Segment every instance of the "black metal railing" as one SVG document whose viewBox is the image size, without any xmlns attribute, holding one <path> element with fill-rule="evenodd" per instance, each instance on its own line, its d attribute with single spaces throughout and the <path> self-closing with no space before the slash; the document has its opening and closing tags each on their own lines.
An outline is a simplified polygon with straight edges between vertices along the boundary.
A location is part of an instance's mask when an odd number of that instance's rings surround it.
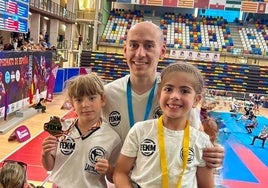
<svg viewBox="0 0 268 188">
<path fill-rule="evenodd" d="M 75 13 L 71 12 L 73 11 L 66 10 L 68 9 L 64 6 L 60 5 L 56 3 L 51 0 L 30 0 L 30 6 L 37 8 L 48 13 L 52 16 L 57 16 L 70 21 L 75 21 L 76 17 Z"/>
</svg>

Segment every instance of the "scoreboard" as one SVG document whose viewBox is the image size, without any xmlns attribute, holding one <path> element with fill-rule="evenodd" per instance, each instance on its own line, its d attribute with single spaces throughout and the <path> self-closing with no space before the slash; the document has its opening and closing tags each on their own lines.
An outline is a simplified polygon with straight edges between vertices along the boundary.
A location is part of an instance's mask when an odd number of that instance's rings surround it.
<svg viewBox="0 0 268 188">
<path fill-rule="evenodd" d="M 27 33 L 28 31 L 28 26 L 29 6 L 29 0 L 0 0 L 0 30 L 4 30 L 14 32 L 18 32 Z"/>
</svg>

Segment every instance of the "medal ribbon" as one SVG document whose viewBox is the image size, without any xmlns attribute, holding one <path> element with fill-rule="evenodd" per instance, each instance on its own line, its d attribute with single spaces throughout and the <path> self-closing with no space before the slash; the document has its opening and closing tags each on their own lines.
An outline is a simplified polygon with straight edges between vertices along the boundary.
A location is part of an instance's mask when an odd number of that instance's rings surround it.
<svg viewBox="0 0 268 188">
<path fill-rule="evenodd" d="M 160 158 L 162 177 L 162 187 L 164 188 L 168 188 L 169 182 L 168 173 L 167 156 L 166 158 L 165 147 L 164 135 L 163 122 L 163 118 L 161 115 L 158 120 L 158 140 L 159 146 Z M 188 120 L 186 123 L 186 126 L 184 130 L 183 141 L 183 164 L 181 173 L 180 173 L 178 182 L 176 188 L 181 188 L 182 178 L 187 165 L 189 153 L 190 132 L 190 127 L 189 122 Z"/>
<path fill-rule="evenodd" d="M 134 118 L 133 109 L 132 98 L 131 85 L 130 80 L 129 78 L 127 85 L 127 95 L 128 111 L 130 127 L 132 127 L 134 124 L 135 123 Z M 144 116 L 144 120 L 147 120 L 149 116 L 152 106 L 154 95 L 156 84 L 156 79 L 154 83 L 154 84 L 150 92 L 148 99 Z"/>
</svg>

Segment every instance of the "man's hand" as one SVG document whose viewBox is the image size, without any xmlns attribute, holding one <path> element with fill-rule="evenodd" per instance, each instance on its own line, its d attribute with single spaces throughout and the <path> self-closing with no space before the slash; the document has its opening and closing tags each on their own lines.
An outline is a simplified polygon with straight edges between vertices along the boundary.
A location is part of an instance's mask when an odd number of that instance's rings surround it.
<svg viewBox="0 0 268 188">
<path fill-rule="evenodd" d="M 215 145 L 214 147 L 208 148 L 204 148 L 203 151 L 203 158 L 206 162 L 207 167 L 212 168 L 216 168 L 221 167 L 223 162 L 225 151 L 223 147 L 219 145 Z"/>
</svg>

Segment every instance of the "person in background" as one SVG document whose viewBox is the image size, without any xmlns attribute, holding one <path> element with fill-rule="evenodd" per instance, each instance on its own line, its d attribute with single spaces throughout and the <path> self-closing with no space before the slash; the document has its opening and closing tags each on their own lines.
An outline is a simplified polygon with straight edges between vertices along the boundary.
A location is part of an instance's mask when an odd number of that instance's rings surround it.
<svg viewBox="0 0 268 188">
<path fill-rule="evenodd" d="M 23 162 L 19 161 L 7 160 L 2 163 L 2 166 L 0 170 L 0 188 L 33 188 L 33 186 L 27 182 L 27 164 Z"/>
<path fill-rule="evenodd" d="M 128 32 L 123 51 L 130 71 L 131 73 L 104 86 L 107 98 L 106 104 L 103 110 L 104 116 L 111 126 L 120 136 L 123 142 L 130 129 L 134 124 L 136 122 L 159 117 L 162 113 L 158 104 L 156 92 L 158 87 L 159 75 L 157 72 L 157 67 L 159 60 L 165 58 L 166 49 L 163 34 L 160 28 L 151 22 L 143 22 L 135 24 Z M 221 166 L 224 156 L 224 148 L 216 144 L 215 147 L 207 148 L 203 150 L 203 156 L 208 166 L 213 168 Z M 201 125 L 200 116 L 194 116 L 194 114 L 190 120 L 190 125 L 199 129 Z M 192 109 L 193 112 L 196 109 Z"/>
<path fill-rule="evenodd" d="M 5 98 L 6 90 L 5 89 L 3 77 L 3 73 L 1 71 L 0 73 L 0 107 L 3 107 L 4 106 Z"/>
<path fill-rule="evenodd" d="M 233 97 L 230 103 L 230 107 L 231 117 L 233 117 L 237 118 L 238 109 L 238 105 L 235 103 L 235 99 Z"/>
<path fill-rule="evenodd" d="M 49 41 L 49 35 L 47 31 L 45 34 L 45 41 L 48 45 Z"/>
<path fill-rule="evenodd" d="M 132 183 L 140 187 L 154 187 L 207 188 L 214 188 L 213 169 L 207 167 L 204 160 L 202 158 L 203 148 L 209 147 L 213 146 L 208 135 L 201 131 L 190 126 L 189 117 L 192 108 L 196 108 L 202 98 L 202 94 L 204 83 L 201 72 L 193 65 L 186 63 L 171 64 L 162 70 L 161 77 L 161 81 L 158 88 L 159 104 L 164 114 L 160 118 L 138 122 L 130 130 L 123 145 L 114 173 L 114 181 L 117 188 L 128 188 L 132 187 Z"/>
<path fill-rule="evenodd" d="M 255 115 L 253 113 L 252 108 L 248 107 L 244 107 L 245 113 L 240 116 L 236 121 L 240 121 L 241 119 L 245 121 L 246 120 L 250 118 L 248 117 L 254 117 L 251 115 Z"/>
<path fill-rule="evenodd" d="M 78 38 L 78 43 L 77 50 L 79 50 L 79 49 L 82 44 L 83 38 L 81 34 L 80 34 Z"/>
<path fill-rule="evenodd" d="M 254 113 L 259 113 L 259 107 L 261 104 L 261 95 L 259 94 L 255 94 L 254 96 L 253 103 L 254 101 L 254 106 L 253 107 Z"/>
<path fill-rule="evenodd" d="M 70 101 L 78 117 L 72 124 L 68 126 L 68 129 L 58 134 L 52 135 L 44 139 L 42 146 L 42 163 L 45 169 L 49 171 L 52 171 L 50 180 L 59 188 L 84 188 L 88 187 L 101 188 L 107 187 L 105 176 L 107 177 L 108 181 L 112 182 L 112 177 L 115 163 L 116 163 L 122 144 L 120 137 L 113 129 L 104 122 L 101 116 L 102 112 L 102 108 L 105 104 L 105 97 L 103 84 L 100 78 L 95 73 L 84 75 L 80 75 L 68 81 L 66 89 L 69 101 Z M 47 122 L 46 124 L 45 124 L 48 129 Z"/>
<path fill-rule="evenodd" d="M 245 127 L 248 133 L 252 133 L 252 130 L 256 128 L 258 125 L 257 116 L 254 115 L 251 120 Z"/>
<path fill-rule="evenodd" d="M 252 141 L 251 145 L 254 145 L 255 140 L 257 139 L 262 140 L 262 148 L 264 148 L 264 146 L 265 142 L 268 137 L 268 130 L 267 126 L 264 126 L 262 130 L 261 131 L 258 136 L 254 136 Z"/>
</svg>

